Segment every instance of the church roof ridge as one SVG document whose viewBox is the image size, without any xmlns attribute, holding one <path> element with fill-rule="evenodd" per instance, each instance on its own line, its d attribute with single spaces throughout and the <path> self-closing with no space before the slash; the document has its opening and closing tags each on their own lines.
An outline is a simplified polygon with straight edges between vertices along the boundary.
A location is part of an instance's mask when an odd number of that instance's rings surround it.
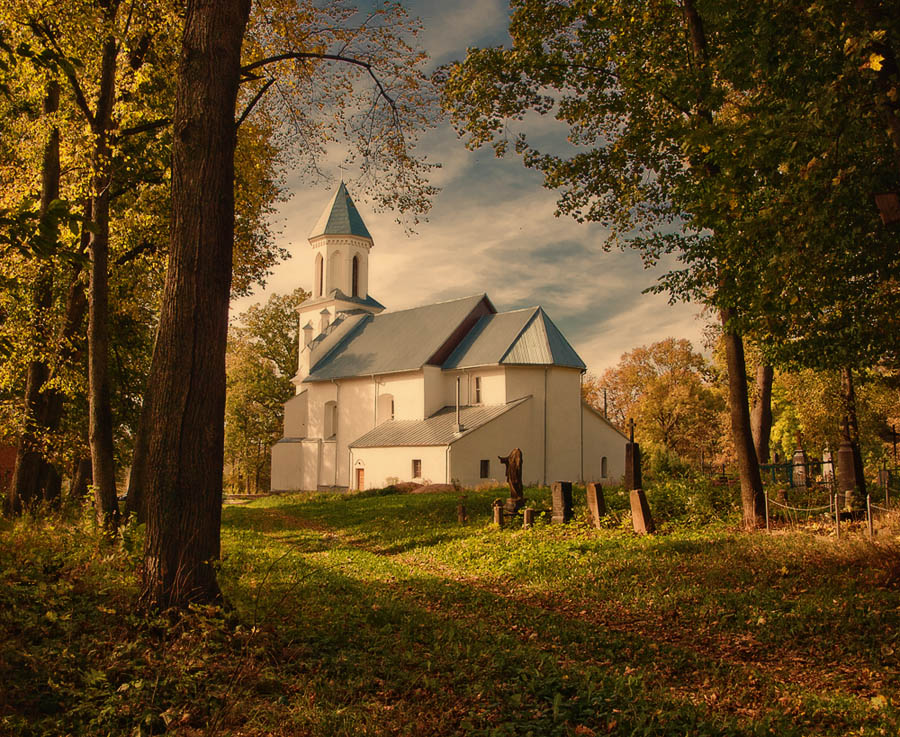
<svg viewBox="0 0 900 737">
<path fill-rule="evenodd" d="M 361 237 L 373 240 L 358 210 L 343 181 L 342 180 L 333 197 L 326 206 L 311 232 L 309 239 L 324 235 L 348 235 Z"/>
<path fill-rule="evenodd" d="M 482 292 L 461 297 L 453 298 L 436 302 L 430 302 L 426 304 L 405 308 L 398 310 L 386 311 L 381 315 L 396 315 L 405 312 L 424 309 L 424 308 L 464 301 L 468 300 L 485 298 L 490 302 L 487 293 Z"/>
</svg>

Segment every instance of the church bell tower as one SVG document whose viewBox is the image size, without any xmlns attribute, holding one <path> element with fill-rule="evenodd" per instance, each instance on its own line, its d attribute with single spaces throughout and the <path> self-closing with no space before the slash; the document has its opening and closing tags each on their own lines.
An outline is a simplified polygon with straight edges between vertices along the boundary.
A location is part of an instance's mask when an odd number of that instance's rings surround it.
<svg viewBox="0 0 900 737">
<path fill-rule="evenodd" d="M 309 237 L 313 260 L 313 299 L 330 296 L 336 289 L 342 296 L 364 300 L 368 297 L 368 256 L 374 242 L 345 186 L 343 180 L 314 227 Z"/>
<path fill-rule="evenodd" d="M 296 380 L 302 379 L 340 332 L 362 317 L 382 312 L 385 308 L 368 293 L 369 253 L 373 245 L 373 240 L 343 181 L 340 185 L 314 226 L 308 239 L 310 245 L 313 271 L 313 285 L 311 297 L 298 307 L 301 332 L 300 351 L 300 368 Z"/>
</svg>

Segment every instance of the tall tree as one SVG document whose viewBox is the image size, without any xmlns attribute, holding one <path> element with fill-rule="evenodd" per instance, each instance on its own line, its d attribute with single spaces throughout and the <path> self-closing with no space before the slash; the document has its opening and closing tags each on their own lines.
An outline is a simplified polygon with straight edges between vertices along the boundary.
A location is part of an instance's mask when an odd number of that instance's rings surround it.
<svg viewBox="0 0 900 737">
<path fill-rule="evenodd" d="M 513 0 L 510 25 L 511 49 L 470 49 L 464 62 L 454 65 L 442 75 L 445 103 L 471 147 L 491 142 L 499 155 L 508 150 L 507 125 L 532 109 L 542 114 L 555 110 L 557 119 L 568 126 L 568 140 L 578 148 L 570 155 L 548 154 L 535 149 L 523 133 L 516 138 L 515 147 L 526 165 L 544 172 L 546 186 L 560 190 L 559 211 L 581 220 L 597 220 L 611 229 L 609 244 L 626 243 L 639 249 L 649 263 L 673 251 L 692 260 L 692 273 L 704 279 L 703 300 L 720 312 L 729 365 L 729 404 L 740 471 L 745 524 L 753 528 L 762 523 L 762 486 L 752 441 L 738 303 L 733 297 L 732 279 L 722 257 L 729 230 L 722 216 L 698 218 L 702 205 L 720 193 L 727 174 L 708 146 L 693 143 L 698 134 L 712 134 L 724 97 L 717 87 L 704 21 L 693 0 L 674 3 L 651 1 L 638 7 L 616 2 Z"/>
<path fill-rule="evenodd" d="M 411 156 L 409 145 L 428 110 L 418 109 L 425 84 L 418 67 L 424 58 L 406 43 L 396 29 L 370 19 L 344 33 L 323 34 L 336 45 L 332 51 L 316 37 L 322 29 L 306 26 L 317 6 L 278 3 L 261 8 L 259 34 L 249 47 L 270 54 L 241 65 L 240 52 L 250 9 L 249 0 L 195 0 L 187 5 L 175 104 L 172 185 L 172 216 L 166 284 L 142 421 L 144 455 L 136 454 L 134 478 L 142 485 L 147 519 L 143 598 L 151 606 L 182 606 L 192 601 L 215 600 L 219 594 L 213 566 L 219 551 L 223 456 L 226 334 L 234 232 L 234 183 L 235 117 L 239 126 L 278 81 L 260 76 L 260 72 L 287 64 L 284 99 L 300 102 L 313 91 L 316 78 L 310 72 L 338 62 L 367 76 L 375 88 L 358 118 L 342 119 L 356 139 L 367 165 L 384 172 L 387 189 L 382 200 L 412 211 L 424 211 L 431 189 L 421 176 L 429 167 Z M 360 82 L 354 74 L 334 93 L 351 100 Z M 235 106 L 242 77 L 249 82 L 246 103 L 238 114 Z M 360 39 L 362 58 L 351 57 L 354 41 Z M 319 100 L 307 100 L 309 111 L 317 111 Z M 386 64 L 385 77 L 379 75 L 379 60 Z"/>
<path fill-rule="evenodd" d="M 188 3 L 179 65 L 174 118 L 172 214 L 168 267 L 159 326 L 145 401 L 147 426 L 159 430 L 148 435 L 146 485 L 147 524 L 143 597 L 149 605 L 164 607 L 199 600 L 215 600 L 220 596 L 213 565 L 218 558 L 221 506 L 224 393 L 208 387 L 224 387 L 224 360 L 234 232 L 234 111 L 238 93 L 242 39 L 250 9 L 250 0 L 199 0 Z"/>
</svg>

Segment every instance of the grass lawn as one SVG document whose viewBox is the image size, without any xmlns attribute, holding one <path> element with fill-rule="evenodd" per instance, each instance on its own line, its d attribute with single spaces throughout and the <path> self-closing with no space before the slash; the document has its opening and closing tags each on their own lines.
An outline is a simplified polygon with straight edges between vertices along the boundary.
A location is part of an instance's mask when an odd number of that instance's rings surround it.
<svg viewBox="0 0 900 737">
<path fill-rule="evenodd" d="M 663 526 L 661 535 L 639 539 L 614 517 L 603 531 L 585 523 L 583 494 L 572 525 L 496 528 L 488 524 L 494 491 L 468 493 L 469 524 L 456 523 L 456 494 L 316 495 L 271 497 L 224 509 L 221 581 L 229 609 L 200 608 L 183 620 L 145 617 L 135 610 L 137 540 L 112 549 L 97 542 L 84 523 L 2 523 L 0 538 L 0 734 L 355 735 L 897 735 L 900 703 L 900 549 L 894 536 L 873 544 L 858 535 L 841 538 L 809 532 L 746 535 L 721 522 Z"/>
</svg>

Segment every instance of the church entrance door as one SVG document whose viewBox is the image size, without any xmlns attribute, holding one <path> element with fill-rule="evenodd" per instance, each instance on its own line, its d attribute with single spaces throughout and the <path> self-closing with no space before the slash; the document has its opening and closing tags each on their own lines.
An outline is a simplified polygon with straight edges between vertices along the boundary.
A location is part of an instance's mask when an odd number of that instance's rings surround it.
<svg viewBox="0 0 900 737">
<path fill-rule="evenodd" d="M 364 490 L 364 468 L 356 468 L 356 489 L 360 490 Z"/>
</svg>

